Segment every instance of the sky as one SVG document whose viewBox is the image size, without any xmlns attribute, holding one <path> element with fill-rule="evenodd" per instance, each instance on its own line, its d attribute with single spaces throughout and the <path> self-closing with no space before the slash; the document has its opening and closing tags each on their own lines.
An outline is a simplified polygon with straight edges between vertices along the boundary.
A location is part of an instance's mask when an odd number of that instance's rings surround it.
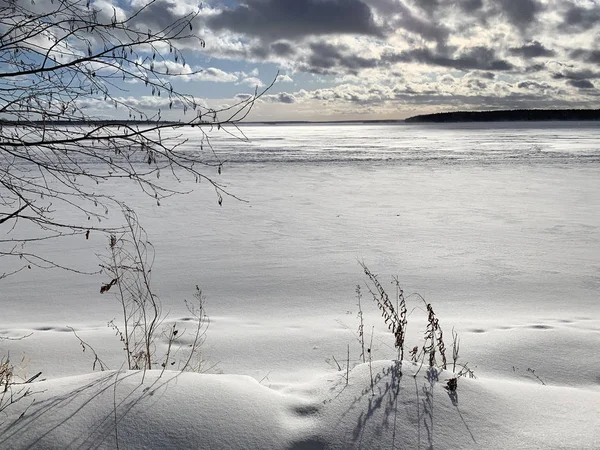
<svg viewBox="0 0 600 450">
<path fill-rule="evenodd" d="M 600 0 L 244 0 L 211 0 L 200 5 L 194 0 L 159 0 L 142 17 L 153 30 L 179 15 L 201 8 L 193 29 L 205 41 L 205 47 L 194 41 L 180 43 L 187 62 L 187 68 L 173 62 L 171 72 L 201 71 L 186 77 L 179 77 L 175 88 L 202 98 L 212 107 L 232 104 L 275 81 L 262 100 L 255 105 L 249 121 L 401 119 L 414 115 L 441 111 L 528 108 L 597 108 L 600 96 Z M 149 94 L 142 85 L 131 83 L 123 95 L 142 106 Z M 126 10 L 144 4 L 144 0 L 123 4 L 112 0 L 116 6 Z M 112 8 L 111 0 L 97 0 L 95 7 Z"/>
</svg>

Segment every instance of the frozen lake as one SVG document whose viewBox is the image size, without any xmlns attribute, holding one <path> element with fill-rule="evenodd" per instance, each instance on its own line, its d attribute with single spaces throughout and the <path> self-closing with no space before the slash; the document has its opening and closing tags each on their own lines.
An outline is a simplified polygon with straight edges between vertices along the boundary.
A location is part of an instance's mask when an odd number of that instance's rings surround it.
<svg viewBox="0 0 600 450">
<path fill-rule="evenodd" d="M 563 326 L 584 326 L 600 314 L 600 127 L 596 124 L 566 123 L 503 124 L 246 126 L 241 129 L 251 141 L 241 142 L 219 133 L 213 136 L 214 149 L 226 163 L 222 176 L 214 175 L 248 203 L 226 198 L 221 208 L 208 185 L 196 185 L 194 193 L 165 201 L 160 207 L 127 184 L 112 184 L 108 187 L 134 205 L 157 250 L 152 279 L 167 311 L 175 318 L 184 313 L 182 299 L 190 298 L 197 283 L 208 297 L 208 311 L 213 320 L 209 347 L 222 361 L 229 350 L 225 336 L 234 329 L 267 354 L 269 346 L 292 345 L 300 328 L 303 342 L 310 353 L 326 345 L 316 358 L 322 362 L 334 347 L 354 338 L 343 326 L 356 328 L 354 287 L 364 279 L 357 261 L 363 261 L 385 281 L 396 274 L 407 292 L 418 292 L 434 305 L 442 324 L 455 325 L 473 345 L 489 331 L 517 327 L 537 332 Z M 77 276 L 58 271 L 35 271 L 16 275 L 1 282 L 2 328 L 27 328 L 73 324 L 102 327 L 119 312 L 115 300 L 97 292 L 105 278 Z M 44 250 L 92 269 L 98 265 L 95 253 L 103 252 L 105 241 L 93 239 L 72 241 Z M 197 130 L 187 130 L 190 148 L 197 148 Z M 225 370 L 244 371 L 242 362 L 224 363 Z M 371 304 L 367 313 L 375 322 L 377 313 Z M 276 350 L 272 367 L 283 357 Z M 300 362 L 311 356 L 291 354 Z"/>
</svg>

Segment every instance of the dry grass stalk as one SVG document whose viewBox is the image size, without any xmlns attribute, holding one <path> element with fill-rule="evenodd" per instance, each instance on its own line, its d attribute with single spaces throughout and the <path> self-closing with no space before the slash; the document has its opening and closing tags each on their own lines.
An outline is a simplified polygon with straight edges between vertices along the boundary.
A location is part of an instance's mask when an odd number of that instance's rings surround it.
<svg viewBox="0 0 600 450">
<path fill-rule="evenodd" d="M 348 343 L 347 350 L 347 356 L 346 375 L 346 385 L 350 384 L 349 383 L 349 373 L 350 355 L 350 347 Z"/>
<path fill-rule="evenodd" d="M 101 285 L 100 294 L 108 293 L 112 287 L 120 304 L 122 321 L 119 325 L 112 319 L 108 324 L 122 343 L 126 356 L 128 370 L 150 370 L 158 366 L 163 370 L 180 362 L 179 370 L 190 370 L 194 356 L 198 359 L 193 369 L 199 370 L 202 362 L 199 350 L 204 341 L 209 322 L 204 307 L 204 298 L 198 285 L 194 294 L 197 302 L 185 304 L 196 322 L 191 339 L 185 345 L 182 339 L 185 333 L 180 331 L 175 323 L 167 327 L 161 332 L 160 328 L 166 318 L 162 311 L 160 300 L 153 291 L 151 283 L 151 273 L 154 260 L 154 250 L 133 209 L 122 207 L 126 224 L 123 234 L 110 236 L 107 256 L 101 257 L 101 268 L 111 281 Z M 167 349 L 162 357 L 156 355 L 156 340 L 161 334 L 167 338 Z M 95 358 L 94 365 L 99 362 L 101 370 L 105 367 L 94 351 Z M 92 348 L 80 339 L 83 348 Z"/>
<path fill-rule="evenodd" d="M 126 231 L 119 236 L 111 235 L 109 242 L 109 257 L 101 258 L 103 271 L 109 276 L 110 282 L 103 285 L 99 293 L 107 293 L 113 285 L 117 287 L 117 295 L 122 311 L 123 328 L 122 332 L 113 320 L 109 324 L 123 343 L 129 369 L 152 369 L 153 364 L 154 342 L 158 327 L 163 319 L 159 299 L 153 292 L 151 285 L 151 270 L 154 258 L 154 250 L 134 211 L 125 207 L 123 211 L 126 223 Z"/>
<path fill-rule="evenodd" d="M 183 363 L 178 369 L 183 371 L 187 370 L 199 372 L 202 371 L 203 360 L 200 350 L 206 339 L 206 334 L 210 324 L 210 320 L 205 311 L 205 299 L 200 288 L 196 285 L 194 294 L 195 302 L 193 303 L 185 300 L 186 307 L 193 317 L 196 324 L 191 342 L 185 346 L 188 356 L 183 358 Z M 173 339 L 173 342 L 179 345 L 179 350 L 185 347 L 180 341 L 186 335 L 182 332 L 178 337 Z"/>
<path fill-rule="evenodd" d="M 459 366 L 460 368 L 459 372 L 456 375 L 456 383 L 458 379 L 465 376 L 472 379 L 476 378 L 474 372 L 468 367 L 468 363 L 463 364 L 458 362 L 459 358 L 460 340 L 457 333 L 453 327 L 452 332 L 452 336 L 453 340 L 452 345 L 452 353 L 453 361 L 452 372 L 456 374 L 456 367 Z"/>
<path fill-rule="evenodd" d="M 397 277 L 393 277 L 393 282 L 396 288 L 396 309 L 399 313 L 400 325 L 398 329 L 398 332 L 400 335 L 398 339 L 402 344 L 399 349 L 400 353 L 400 361 L 404 360 L 404 345 L 406 331 L 407 321 L 407 313 L 406 302 L 399 281 Z"/>
<path fill-rule="evenodd" d="M 83 352 L 85 352 L 87 348 L 91 351 L 94 357 L 93 366 L 92 370 L 96 370 L 97 364 L 101 371 L 109 370 L 108 366 L 104 363 L 95 350 L 90 344 L 85 341 L 76 333 L 75 329 L 71 327 L 66 327 L 69 328 L 74 335 L 79 341 Z"/>
<path fill-rule="evenodd" d="M 456 365 L 459 358 L 460 340 L 453 326 L 452 330 L 453 344 L 453 367 L 452 371 L 455 372 L 456 370 Z"/>
<path fill-rule="evenodd" d="M 176 327 L 176 323 L 173 323 L 169 330 L 168 337 L 168 346 L 165 358 L 162 364 L 161 363 L 162 368 L 161 375 L 162 375 L 169 364 L 171 353 L 173 343 L 176 337 L 179 332 Z M 174 365 L 176 361 L 171 361 L 169 365 Z"/>
<path fill-rule="evenodd" d="M 0 388 L 3 394 L 6 393 L 9 387 L 13 383 L 14 371 L 14 366 L 10 362 L 10 355 L 2 358 L 0 362 Z"/>
<path fill-rule="evenodd" d="M 394 305 L 376 275 L 372 273 L 364 263 L 359 262 L 370 283 L 367 287 L 373 298 L 389 330 L 394 334 L 395 346 L 398 351 L 398 357 L 400 361 L 404 360 L 404 347 L 406 335 L 407 319 L 407 313 L 406 300 L 397 277 L 394 277 L 392 282 L 396 289 L 396 301 Z M 414 346 L 409 352 L 410 360 L 417 364 L 420 359 L 422 364 L 414 375 L 416 377 L 423 365 L 426 357 L 428 358 L 429 367 L 438 367 L 445 371 L 448 365 L 444 335 L 438 319 L 431 304 L 426 302 L 419 294 L 412 294 L 424 302 L 427 315 L 427 323 L 422 347 Z M 452 371 L 455 372 L 457 367 L 461 368 L 457 375 L 448 381 L 447 389 L 451 392 L 455 391 L 458 378 L 465 376 L 475 378 L 473 371 L 465 364 L 458 364 L 460 343 L 457 333 L 452 328 L 452 336 L 453 340 L 452 351 L 453 364 Z M 363 315 L 360 300 L 360 285 L 356 290 L 359 301 L 359 337 L 364 343 L 363 332 L 364 328 Z M 368 348 L 369 361 L 371 365 L 372 348 Z M 371 347 L 373 337 L 371 335 Z"/>
<path fill-rule="evenodd" d="M 402 294 L 398 294 L 402 299 L 404 306 L 400 306 L 401 310 L 400 316 L 398 310 L 390 300 L 388 295 L 379 281 L 376 275 L 372 273 L 364 263 L 359 263 L 375 290 L 372 290 L 371 287 L 367 286 L 388 328 L 393 334 L 395 338 L 394 344 L 397 349 L 400 360 L 402 360 L 404 353 L 403 349 L 405 337 L 406 317 L 406 310 Z M 404 310 L 403 317 L 401 311 Z"/>
<path fill-rule="evenodd" d="M 425 333 L 425 339 L 423 347 L 423 353 L 429 355 L 429 366 L 431 367 L 436 366 L 436 347 L 442 359 L 441 369 L 447 369 L 447 362 L 445 352 L 445 346 L 443 338 L 443 333 L 436 316 L 430 303 L 426 303 L 428 318 L 428 324 Z"/>
<path fill-rule="evenodd" d="M 416 363 L 418 360 L 419 347 L 415 345 L 409 353 L 412 362 Z"/>
<path fill-rule="evenodd" d="M 32 395 L 32 391 L 28 385 L 37 379 L 42 374 L 40 372 L 23 382 L 16 382 L 15 367 L 11 362 L 9 354 L 0 358 L 0 413 L 12 405 Z"/>
<path fill-rule="evenodd" d="M 332 355 L 332 357 L 338 369 L 338 371 L 342 371 L 342 367 L 341 366 L 338 362 L 334 355 Z"/>
<path fill-rule="evenodd" d="M 357 285 L 355 290 L 357 298 L 359 324 L 358 329 L 358 337 L 361 347 L 361 351 L 360 358 L 364 364 L 366 361 L 365 347 L 364 336 L 364 321 L 362 307 L 361 303 L 362 295 L 361 289 L 360 285 Z"/>
<path fill-rule="evenodd" d="M 531 373 L 537 380 L 541 382 L 541 384 L 545 386 L 546 384 L 535 372 L 535 370 L 530 368 L 527 368 L 527 372 Z"/>
<path fill-rule="evenodd" d="M 473 370 L 468 367 L 468 363 L 464 363 L 466 364 L 458 364 L 461 368 L 457 375 L 458 378 L 466 376 L 467 377 L 472 379 L 476 379 L 475 372 L 474 374 Z"/>
<path fill-rule="evenodd" d="M 372 353 L 373 343 L 374 327 L 373 325 L 370 341 L 370 345 L 368 349 L 369 359 L 369 364 L 370 378 L 372 395 L 376 395 L 374 393 L 374 380 L 372 366 Z"/>
</svg>

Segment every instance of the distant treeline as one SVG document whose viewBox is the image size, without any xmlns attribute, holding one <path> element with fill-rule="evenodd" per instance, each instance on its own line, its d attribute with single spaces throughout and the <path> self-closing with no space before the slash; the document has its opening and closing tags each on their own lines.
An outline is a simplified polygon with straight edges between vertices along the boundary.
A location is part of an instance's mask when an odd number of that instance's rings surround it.
<svg viewBox="0 0 600 450">
<path fill-rule="evenodd" d="M 589 109 L 585 110 L 579 109 L 555 109 L 553 110 L 507 110 L 491 111 L 469 112 L 451 112 L 421 115 L 408 118 L 405 122 L 485 122 L 508 121 L 595 121 L 600 120 L 600 109 Z"/>
</svg>

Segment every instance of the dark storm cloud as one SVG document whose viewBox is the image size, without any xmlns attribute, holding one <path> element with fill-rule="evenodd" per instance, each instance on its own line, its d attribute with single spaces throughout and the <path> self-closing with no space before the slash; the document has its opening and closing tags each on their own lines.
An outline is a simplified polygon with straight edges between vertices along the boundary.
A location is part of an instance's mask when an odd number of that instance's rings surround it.
<svg viewBox="0 0 600 450">
<path fill-rule="evenodd" d="M 353 54 L 344 54 L 343 52 L 349 49 L 344 46 L 334 46 L 325 42 L 316 42 L 309 45 L 311 53 L 307 60 L 307 64 L 310 72 L 317 73 L 324 73 L 331 72 L 335 68 L 345 69 L 343 71 L 347 73 L 356 73 L 361 69 L 373 68 L 378 66 L 379 60 L 371 58 L 366 58 Z"/>
<path fill-rule="evenodd" d="M 278 56 L 290 56 L 295 53 L 295 51 L 291 43 L 285 42 L 277 42 L 270 45 L 270 49 Z"/>
<path fill-rule="evenodd" d="M 483 7 L 483 0 L 458 0 L 458 5 L 463 11 L 468 12 L 475 12 L 481 10 Z"/>
<path fill-rule="evenodd" d="M 472 76 L 474 76 L 480 78 L 491 80 L 495 79 L 496 75 L 492 72 L 486 71 L 474 71 L 476 72 L 472 72 Z"/>
<path fill-rule="evenodd" d="M 427 13 L 427 14 L 431 15 L 437 10 L 440 8 L 440 0 L 418 0 L 418 1 L 414 3 L 421 9 Z"/>
<path fill-rule="evenodd" d="M 537 20 L 537 16 L 544 8 L 542 3 L 537 0 L 499 0 L 493 3 L 500 8 L 503 15 L 515 26 L 521 29 L 524 29 L 528 27 Z"/>
<path fill-rule="evenodd" d="M 572 4 L 566 9 L 561 27 L 564 31 L 579 32 L 588 30 L 594 27 L 600 23 L 600 6 L 596 5 L 589 8 L 585 8 Z"/>
<path fill-rule="evenodd" d="M 473 76 L 490 80 L 495 78 L 494 71 L 513 71 L 514 67 L 510 62 L 497 58 L 493 49 L 482 47 L 473 47 L 462 51 L 458 55 L 454 55 L 447 49 L 436 52 L 427 48 L 415 49 L 398 53 L 392 52 L 385 53 L 379 58 L 365 58 L 355 53 L 348 47 L 344 45 L 333 45 L 326 42 L 312 42 L 308 47 L 311 53 L 297 66 L 300 70 L 311 73 L 320 74 L 358 74 L 362 69 L 385 68 L 397 63 L 418 63 L 433 66 L 438 66 L 466 71 L 474 71 Z"/>
<path fill-rule="evenodd" d="M 268 47 L 260 46 L 253 46 L 248 49 L 249 53 L 250 56 L 255 59 L 267 59 L 270 55 L 270 53 Z"/>
<path fill-rule="evenodd" d="M 600 72 L 595 72 L 591 70 L 587 69 L 575 70 L 567 69 L 560 72 L 556 72 L 552 74 L 552 79 L 564 79 L 577 81 L 581 81 L 591 79 L 596 79 L 600 78 Z"/>
<path fill-rule="evenodd" d="M 547 57 L 551 57 L 555 55 L 554 51 L 546 48 L 544 45 L 537 41 L 533 41 L 520 47 L 513 47 L 509 49 L 510 54 L 517 56 L 521 56 L 526 58 Z"/>
<path fill-rule="evenodd" d="M 443 53 L 433 53 L 430 49 L 424 48 L 412 50 L 395 55 L 389 56 L 390 59 L 395 59 L 399 62 L 416 62 L 429 65 L 433 65 L 462 70 L 504 71 L 512 70 L 515 67 L 507 61 L 496 58 L 494 50 L 486 47 L 479 46 L 470 48 L 464 51 L 457 56 L 449 56 Z"/>
<path fill-rule="evenodd" d="M 357 34 L 381 36 L 381 31 L 375 23 L 370 8 L 360 0 L 252 0 L 233 9 L 227 9 L 208 19 L 208 25 L 215 29 L 226 29 L 247 35 L 273 39 L 280 38 L 295 38 L 311 35 L 346 34 Z"/>
<path fill-rule="evenodd" d="M 570 52 L 571 58 L 578 59 L 590 63 L 600 65 L 600 50 L 575 49 Z"/>
<path fill-rule="evenodd" d="M 596 50 L 595 50 L 588 52 L 586 56 L 586 61 L 595 64 L 600 65 L 600 51 Z"/>
<path fill-rule="evenodd" d="M 397 16 L 393 21 L 389 22 L 388 26 L 391 30 L 400 28 L 412 33 L 417 34 L 423 38 L 432 41 L 436 41 L 442 44 L 447 40 L 450 34 L 450 30 L 445 26 L 434 21 L 425 20 L 414 15 L 410 9 L 401 2 L 396 2 L 394 8 L 395 8 L 394 12 Z"/>
<path fill-rule="evenodd" d="M 544 10 L 544 4 L 539 0 L 496 0 L 484 2 L 483 0 L 412 0 L 413 4 L 420 10 L 424 12 L 428 17 L 437 17 L 443 20 L 451 11 L 457 7 L 467 15 L 462 18 L 464 20 L 471 16 L 484 23 L 492 16 L 500 16 L 504 17 L 513 25 L 522 30 L 526 29 L 536 21 L 539 13 Z"/>
<path fill-rule="evenodd" d="M 413 0 L 414 5 L 421 10 L 425 12 L 428 16 L 439 15 L 447 8 L 451 8 L 457 5 L 462 11 L 470 13 L 480 11 L 483 7 L 483 0 Z"/>
<path fill-rule="evenodd" d="M 538 64 L 533 64 L 526 67 L 524 71 L 526 73 L 532 73 L 539 72 L 545 70 L 546 70 L 546 65 L 542 63 L 536 63 Z"/>
<path fill-rule="evenodd" d="M 588 80 L 569 80 L 567 83 L 572 86 L 581 89 L 592 89 L 594 88 L 594 84 Z"/>
<path fill-rule="evenodd" d="M 473 89 L 469 94 L 442 95 L 436 90 L 417 91 L 409 85 L 395 87 L 385 98 L 378 95 L 371 98 L 362 98 L 351 93 L 340 93 L 332 89 L 325 89 L 307 92 L 303 94 L 303 99 L 321 101 L 325 102 L 339 100 L 353 103 L 370 104 L 374 105 L 389 101 L 395 102 L 399 101 L 413 104 L 441 106 L 462 109 L 475 109 L 479 110 L 492 109 L 537 108 L 592 107 L 596 104 L 586 100 L 578 101 L 566 100 L 548 95 L 542 95 L 538 92 L 508 91 L 503 95 L 492 95 L 482 94 Z"/>
<path fill-rule="evenodd" d="M 339 48 L 330 44 L 322 42 L 312 43 L 308 46 L 312 52 L 308 59 L 308 64 L 313 67 L 326 69 L 330 69 L 336 66 L 338 61 L 342 58 L 342 56 Z"/>
</svg>

